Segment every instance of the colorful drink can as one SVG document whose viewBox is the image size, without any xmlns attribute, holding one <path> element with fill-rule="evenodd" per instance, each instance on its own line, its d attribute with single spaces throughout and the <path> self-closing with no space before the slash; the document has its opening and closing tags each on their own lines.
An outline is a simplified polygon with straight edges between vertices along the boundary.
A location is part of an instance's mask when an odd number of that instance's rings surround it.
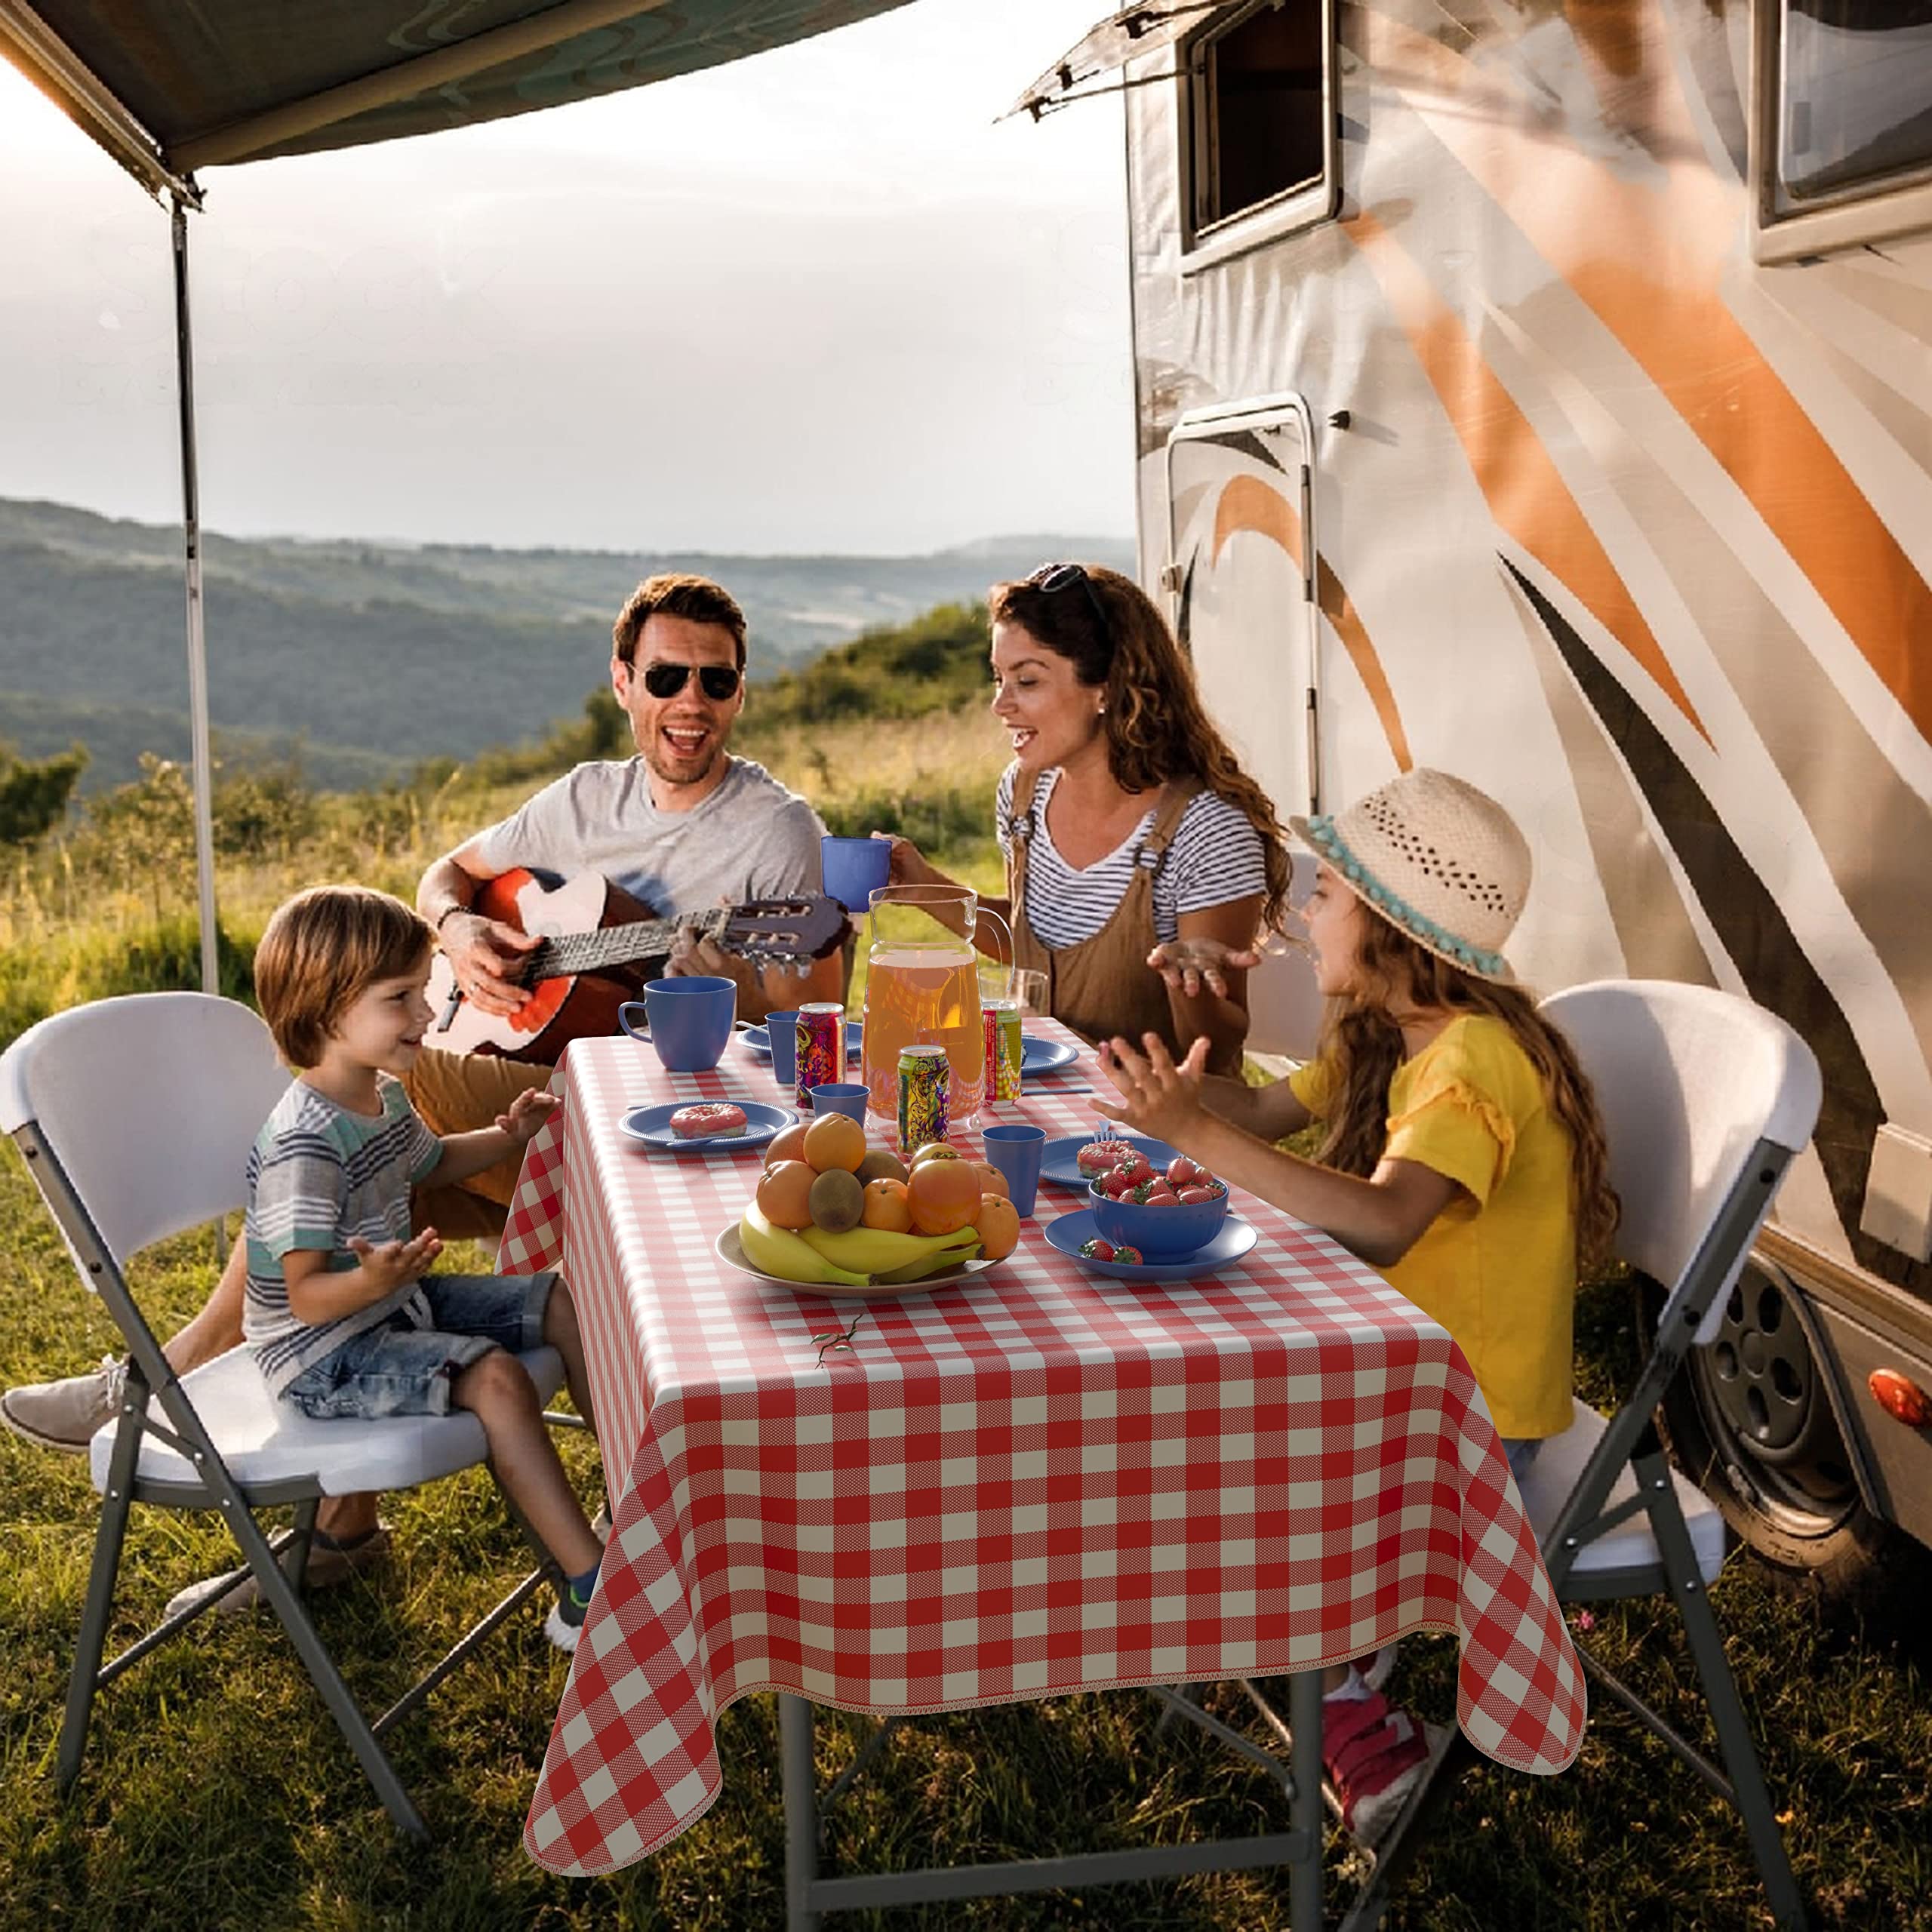
<svg viewBox="0 0 1932 1932">
<path fill-rule="evenodd" d="M 1008 1101 L 1020 1098 L 1023 1052 L 1021 1017 L 1017 1001 L 998 998 L 985 1003 L 983 1011 L 985 1037 L 985 1094 L 988 1100 Z"/>
<path fill-rule="evenodd" d="M 796 1056 L 796 1105 L 807 1108 L 811 1104 L 811 1091 L 814 1087 L 843 1081 L 845 1075 L 845 1041 L 844 1007 L 841 1004 L 826 1002 L 807 1004 L 799 1008 L 795 1024 Z"/>
<path fill-rule="evenodd" d="M 949 1059 L 945 1048 L 934 1044 L 912 1044 L 901 1049 L 897 1069 L 898 1131 L 901 1148 L 908 1153 L 926 1143 L 946 1140 L 949 1124 Z"/>
</svg>

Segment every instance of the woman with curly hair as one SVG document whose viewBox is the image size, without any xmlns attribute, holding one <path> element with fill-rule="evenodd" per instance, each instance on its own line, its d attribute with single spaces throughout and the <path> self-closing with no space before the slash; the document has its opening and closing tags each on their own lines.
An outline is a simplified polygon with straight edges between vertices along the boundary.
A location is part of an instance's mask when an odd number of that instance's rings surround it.
<svg viewBox="0 0 1932 1932">
<path fill-rule="evenodd" d="M 1155 1033 L 1180 1055 L 1204 1037 L 1206 1065 L 1223 1072 L 1237 1069 L 1248 1025 L 1245 980 L 1258 934 L 1282 917 L 1291 868 L 1275 809 L 1205 715 L 1190 666 L 1156 607 L 1131 579 L 1102 567 L 1062 562 L 989 592 L 995 713 L 1010 734 L 1014 761 L 1001 777 L 996 799 L 999 836 L 1007 863 L 1008 898 L 985 901 L 1012 926 L 1017 966 L 1045 973 L 1049 1013 L 1091 1040 Z M 897 883 L 951 883 L 905 839 L 894 839 L 891 875 Z M 994 953 L 995 937 L 983 925 L 979 943 Z"/>
</svg>

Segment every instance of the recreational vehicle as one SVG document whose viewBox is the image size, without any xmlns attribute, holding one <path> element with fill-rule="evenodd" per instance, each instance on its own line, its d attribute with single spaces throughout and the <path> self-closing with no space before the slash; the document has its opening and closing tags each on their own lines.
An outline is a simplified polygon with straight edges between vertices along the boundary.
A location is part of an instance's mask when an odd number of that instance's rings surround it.
<svg viewBox="0 0 1932 1932">
<path fill-rule="evenodd" d="M 1125 95 L 1143 573 L 1166 595 L 1217 715 L 1284 812 L 1335 807 L 1413 764 L 1449 768 L 1502 798 L 1533 838 L 1538 881 L 1512 956 L 1541 990 L 1611 975 L 1706 981 L 1746 994 L 1798 1028 L 1825 1069 L 1824 1112 L 1715 1341 L 1678 1381 L 1666 1417 L 1675 1454 L 1765 1558 L 1836 1589 L 1872 1580 L 1893 1527 L 1932 1543 L 1932 14 L 1924 0 L 1255 0 L 1255 5 L 1149 5 L 1106 23 L 1022 103 L 1038 112 L 1105 87 Z"/>
</svg>

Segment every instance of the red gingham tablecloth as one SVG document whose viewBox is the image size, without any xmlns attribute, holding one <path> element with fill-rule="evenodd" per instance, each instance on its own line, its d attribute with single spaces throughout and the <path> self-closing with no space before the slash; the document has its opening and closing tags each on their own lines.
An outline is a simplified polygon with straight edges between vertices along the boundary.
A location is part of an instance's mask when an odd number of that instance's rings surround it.
<svg viewBox="0 0 1932 1932">
<path fill-rule="evenodd" d="M 1480 1392 L 1447 1333 L 1329 1239 L 1238 1190 L 1233 1203 L 1262 1238 L 1220 1278 L 1148 1287 L 1097 1277 L 1046 1245 L 1041 1225 L 1081 1201 L 1044 1185 L 1015 1255 L 973 1281 L 878 1301 L 764 1284 L 719 1262 L 712 1242 L 750 1197 L 758 1156 L 653 1154 L 626 1142 L 616 1124 L 627 1107 L 676 1099 L 779 1100 L 768 1066 L 735 1043 L 712 1072 L 667 1075 L 649 1048 L 617 1038 L 574 1046 L 559 1083 L 565 1106 L 531 1145 L 498 1264 L 511 1272 L 561 1265 L 579 1309 L 615 1521 L 525 1827 L 528 1851 L 560 1872 L 607 1872 L 648 1854 L 699 1818 L 720 1788 L 714 1726 L 720 1708 L 750 1691 L 789 1690 L 820 1704 L 882 1713 L 966 1707 L 1116 1687 L 1283 1674 L 1361 1655 L 1408 1632 L 1453 1631 L 1460 1641 L 1458 1715 L 1471 1741 L 1507 1766 L 1542 1774 L 1562 1770 L 1580 1749 L 1586 1706 L 1580 1666 Z M 1028 1118 L 1054 1137 L 1094 1130 L 1090 1054 L 1063 1081 L 1048 1077 L 986 1118 Z M 815 1340 L 863 1312 L 848 1351 L 821 1352 Z"/>
</svg>

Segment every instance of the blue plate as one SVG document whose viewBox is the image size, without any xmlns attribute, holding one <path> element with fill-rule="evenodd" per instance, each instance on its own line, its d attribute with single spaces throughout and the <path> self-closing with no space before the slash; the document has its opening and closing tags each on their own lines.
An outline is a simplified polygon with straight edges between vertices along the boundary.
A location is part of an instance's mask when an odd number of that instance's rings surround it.
<svg viewBox="0 0 1932 1932">
<path fill-rule="evenodd" d="M 1214 1275 L 1249 1252 L 1259 1239 L 1254 1226 L 1230 1212 L 1214 1238 L 1193 1254 L 1182 1259 L 1139 1265 L 1104 1262 L 1079 1254 L 1079 1247 L 1098 1233 L 1092 1211 L 1083 1210 L 1063 1215 L 1046 1224 L 1044 1231 L 1049 1245 L 1078 1260 L 1082 1266 L 1103 1276 L 1133 1282 L 1171 1282 Z"/>
<path fill-rule="evenodd" d="M 1078 1048 L 1070 1043 L 1053 1041 L 1023 1034 L 1022 1078 L 1026 1078 L 1048 1073 L 1073 1063 L 1078 1057 Z"/>
<path fill-rule="evenodd" d="M 625 1113 L 619 1124 L 619 1131 L 629 1140 L 652 1150 L 683 1154 L 734 1152 L 758 1147 L 771 1140 L 782 1129 L 794 1124 L 797 1117 L 793 1111 L 760 1103 L 739 1101 L 747 1118 L 742 1135 L 680 1138 L 669 1128 L 670 1118 L 684 1106 L 703 1103 L 679 1102 L 633 1108 Z"/>
<path fill-rule="evenodd" d="M 1076 1158 L 1078 1150 L 1096 1139 L 1118 1139 L 1127 1140 L 1142 1152 L 1155 1168 L 1164 1170 L 1180 1151 L 1164 1143 L 1109 1127 L 1103 1134 L 1097 1124 L 1095 1130 L 1085 1134 L 1047 1140 L 1042 1152 L 1041 1180 L 1084 1194 L 1089 1179 L 1078 1171 Z"/>
<path fill-rule="evenodd" d="M 768 1026 L 762 1023 L 747 1026 L 739 1035 L 740 1043 L 755 1056 L 768 1061 L 772 1057 Z M 848 1057 L 855 1060 L 862 1050 L 863 1022 L 848 1020 L 845 1025 Z"/>
</svg>

